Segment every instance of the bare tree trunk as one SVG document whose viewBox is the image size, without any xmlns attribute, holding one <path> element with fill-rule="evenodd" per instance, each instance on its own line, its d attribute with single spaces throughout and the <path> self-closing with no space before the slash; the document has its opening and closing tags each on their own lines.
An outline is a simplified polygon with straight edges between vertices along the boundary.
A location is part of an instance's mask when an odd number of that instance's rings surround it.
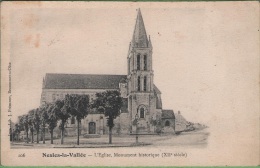
<svg viewBox="0 0 260 168">
<path fill-rule="evenodd" d="M 112 127 L 109 127 L 109 144 L 112 144 Z"/>
<path fill-rule="evenodd" d="M 62 121 L 61 125 L 62 123 L 61 128 L 61 144 L 65 143 L 64 142 L 64 122 Z"/>
<path fill-rule="evenodd" d="M 62 127 L 61 134 L 61 144 L 65 143 L 64 142 L 64 129 Z"/>
<path fill-rule="evenodd" d="M 80 129 L 80 120 L 77 120 L 77 145 L 79 145 L 79 141 Z"/>
<path fill-rule="evenodd" d="M 28 139 L 29 141 L 29 135 L 27 130 L 26 132 L 26 143 L 29 143 Z"/>
<path fill-rule="evenodd" d="M 43 144 L 45 144 L 45 122 L 43 125 Z"/>
<path fill-rule="evenodd" d="M 32 130 L 31 133 L 32 134 L 31 137 L 32 135 L 31 143 L 34 143 L 34 134 Z"/>
<path fill-rule="evenodd" d="M 51 133 L 51 144 L 53 144 L 53 128 L 50 133 Z"/>
<path fill-rule="evenodd" d="M 39 130 L 37 130 L 37 143 L 39 143 Z"/>
</svg>

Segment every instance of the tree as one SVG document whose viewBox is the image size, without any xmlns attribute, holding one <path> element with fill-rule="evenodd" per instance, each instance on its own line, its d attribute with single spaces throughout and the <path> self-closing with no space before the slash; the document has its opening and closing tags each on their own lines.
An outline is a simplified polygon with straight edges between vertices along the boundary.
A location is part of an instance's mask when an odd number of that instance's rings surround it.
<svg viewBox="0 0 260 168">
<path fill-rule="evenodd" d="M 31 143 L 35 142 L 34 141 L 34 110 L 30 110 L 28 113 L 28 121 L 29 129 L 31 133 Z"/>
<path fill-rule="evenodd" d="M 64 104 L 64 100 L 57 100 L 54 104 L 53 112 L 54 110 L 54 112 L 61 121 L 60 126 L 59 126 L 61 130 L 61 144 L 65 143 L 64 142 L 64 135 L 65 125 L 69 117 L 70 117 L 67 106 Z"/>
<path fill-rule="evenodd" d="M 74 117 L 75 117 L 77 121 L 77 145 L 79 145 L 79 141 L 80 129 L 81 120 L 85 118 L 88 114 L 89 108 L 89 97 L 86 95 L 66 95 L 65 98 L 65 106 L 64 106 L 67 111 L 69 111 L 73 118 Z"/>
<path fill-rule="evenodd" d="M 23 126 L 25 133 L 26 131 L 26 143 L 28 143 L 29 137 L 28 136 L 29 126 L 28 119 L 28 115 L 26 114 L 27 115 L 22 115 L 19 120 L 19 124 L 20 124 L 22 128 Z"/>
<path fill-rule="evenodd" d="M 40 118 L 41 123 L 40 125 L 42 126 L 40 126 L 42 134 L 43 134 L 43 144 L 45 144 L 45 130 L 46 122 L 48 118 L 47 110 L 48 108 L 48 104 L 46 104 L 44 105 L 39 108 Z"/>
<path fill-rule="evenodd" d="M 16 140 L 19 140 L 20 135 L 19 137 L 21 131 L 21 127 L 19 123 L 17 123 L 15 124 L 15 128 L 14 132 L 16 136 Z"/>
<path fill-rule="evenodd" d="M 33 125 L 36 131 L 37 143 L 39 143 L 39 134 L 41 121 L 40 118 L 40 113 L 39 115 L 40 111 L 38 107 L 37 109 L 34 110 L 33 119 Z"/>
<path fill-rule="evenodd" d="M 51 144 L 53 144 L 53 131 L 54 129 L 57 125 L 58 118 L 55 110 L 53 110 L 55 106 L 53 105 L 55 104 L 51 104 L 48 106 L 47 113 L 48 117 L 46 121 L 46 122 L 48 125 L 49 131 L 50 129 L 51 139 Z"/>
<path fill-rule="evenodd" d="M 118 116 L 120 115 L 120 110 L 123 104 L 122 98 L 120 96 L 120 92 L 116 90 L 112 91 L 108 91 L 100 93 L 96 93 L 96 98 L 93 102 L 92 107 L 99 111 L 99 112 L 104 113 L 104 114 L 107 118 L 107 125 L 109 128 L 109 144 L 112 144 L 112 129 L 114 126 L 114 119 Z"/>
</svg>

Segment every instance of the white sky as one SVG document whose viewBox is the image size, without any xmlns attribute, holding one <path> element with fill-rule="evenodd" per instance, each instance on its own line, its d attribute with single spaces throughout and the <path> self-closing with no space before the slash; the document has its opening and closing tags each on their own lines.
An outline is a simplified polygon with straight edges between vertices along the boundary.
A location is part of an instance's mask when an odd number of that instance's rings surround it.
<svg viewBox="0 0 260 168">
<path fill-rule="evenodd" d="M 90 3 L 82 3 L 78 9 L 73 6 L 62 9 L 57 6 L 42 8 L 35 7 L 14 10 L 10 16 L 12 79 L 12 110 L 15 118 L 31 109 L 39 107 L 40 101 L 42 79 L 46 73 L 71 73 L 100 74 L 126 74 L 127 66 L 126 61 L 129 44 L 133 33 L 137 11 L 140 6 L 145 25 L 147 34 L 151 36 L 153 48 L 153 56 L 154 82 L 161 91 L 164 109 L 173 109 L 176 113 L 179 109 L 187 120 L 209 124 L 216 119 L 230 118 L 234 117 L 237 104 L 245 103 L 243 97 L 254 98 L 254 93 L 250 91 L 243 91 L 243 89 L 257 85 L 256 72 L 251 73 L 252 67 L 258 67 L 255 49 L 257 45 L 247 42 L 257 40 L 256 34 L 256 20 L 249 17 L 254 15 L 256 11 L 252 5 L 247 7 L 248 10 L 243 10 L 242 5 L 238 5 L 231 9 L 222 5 L 197 5 L 193 3 L 174 3 L 170 8 L 153 5 L 133 3 L 116 8 L 104 5 L 99 8 L 91 8 Z M 237 100 L 237 96 L 241 96 L 242 100 Z"/>
</svg>

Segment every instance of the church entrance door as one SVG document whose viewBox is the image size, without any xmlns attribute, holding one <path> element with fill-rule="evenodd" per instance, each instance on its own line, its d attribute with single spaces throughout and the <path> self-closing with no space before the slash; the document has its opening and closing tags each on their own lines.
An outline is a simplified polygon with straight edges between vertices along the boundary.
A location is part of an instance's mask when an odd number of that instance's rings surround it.
<svg viewBox="0 0 260 168">
<path fill-rule="evenodd" d="M 89 134 L 96 134 L 96 123 L 94 122 L 90 122 L 89 125 Z"/>
</svg>

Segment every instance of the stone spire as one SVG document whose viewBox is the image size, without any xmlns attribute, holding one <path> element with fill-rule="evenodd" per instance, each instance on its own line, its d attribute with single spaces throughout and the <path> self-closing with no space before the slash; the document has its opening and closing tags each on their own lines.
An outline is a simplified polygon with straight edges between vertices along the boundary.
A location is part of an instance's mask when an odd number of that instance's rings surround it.
<svg viewBox="0 0 260 168">
<path fill-rule="evenodd" d="M 43 76 L 42 87 L 43 88 L 45 88 L 45 78 Z"/>
<path fill-rule="evenodd" d="M 148 45 L 149 48 L 152 48 L 152 43 L 150 38 L 150 34 L 149 36 L 149 40 Z"/>
<path fill-rule="evenodd" d="M 148 47 L 148 41 L 146 32 L 142 16 L 140 9 L 138 9 L 138 11 L 135 27 L 133 35 L 132 44 L 135 47 L 141 48 Z"/>
</svg>

